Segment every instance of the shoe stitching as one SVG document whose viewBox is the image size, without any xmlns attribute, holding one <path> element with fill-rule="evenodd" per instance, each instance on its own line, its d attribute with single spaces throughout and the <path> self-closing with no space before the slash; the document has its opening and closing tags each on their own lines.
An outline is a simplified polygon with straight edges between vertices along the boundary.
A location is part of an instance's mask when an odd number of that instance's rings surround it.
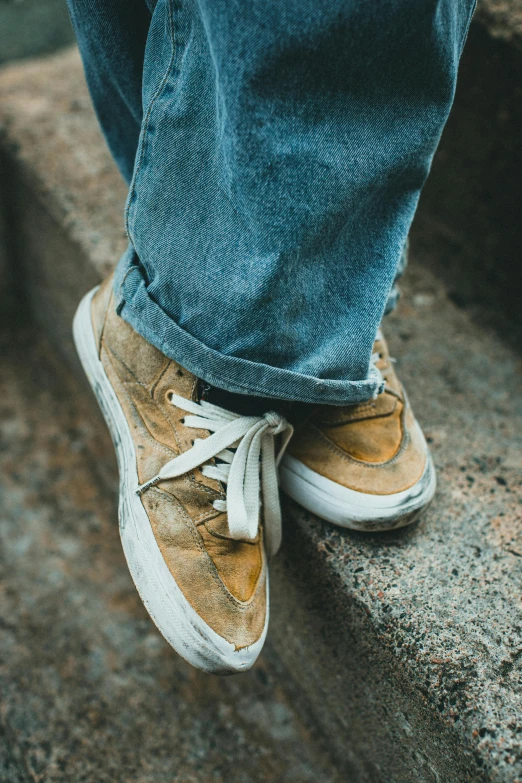
<svg viewBox="0 0 522 783">
<path fill-rule="evenodd" d="M 252 595 L 247 602 L 239 600 L 231 593 L 223 582 L 212 559 L 204 546 L 201 536 L 195 526 L 195 522 L 179 499 L 174 495 L 154 487 L 149 492 L 153 495 L 159 495 L 175 505 L 182 514 L 184 522 L 190 533 L 192 538 L 198 549 L 204 557 L 205 569 L 216 583 L 223 595 L 234 608 L 242 612 L 250 610 L 261 586 L 259 577 L 262 570 L 262 563 L 256 575 L 257 583 Z M 101 350 L 105 351 L 106 358 L 112 368 L 121 392 L 137 416 L 143 423 L 147 439 L 156 451 L 161 451 L 170 456 L 175 455 L 174 450 L 155 440 L 148 430 L 142 417 L 119 376 L 110 357 L 110 353 L 127 369 L 129 373 L 144 390 L 148 391 L 147 387 L 137 379 L 136 375 L 116 353 L 106 345 L 106 340 L 100 341 Z M 198 489 L 214 495 L 219 494 L 210 488 L 200 484 L 191 473 L 190 477 L 194 483 L 198 485 Z M 170 427 L 179 446 L 179 441 L 171 421 L 167 421 Z M 156 400 L 153 401 L 164 419 L 165 417 Z M 207 518 L 213 518 L 218 515 L 209 512 Z M 203 519 L 204 514 L 197 516 L 196 521 Z M 161 376 L 170 362 L 168 359 L 166 366 L 159 375 Z M 236 643 L 230 639 L 230 643 Z M 193 390 L 197 383 L 196 379 Z"/>
<path fill-rule="evenodd" d="M 146 423 L 126 389 L 125 394 L 129 403 L 143 424 L 147 437 L 156 449 L 163 447 L 165 452 L 169 458 L 174 457 L 183 452 L 179 439 L 171 421 L 167 419 L 156 400 L 153 401 L 157 410 L 171 429 L 176 441 L 178 448 L 177 452 L 164 444 L 156 440 L 149 430 Z M 189 482 L 194 490 L 201 491 L 213 499 L 224 498 L 223 494 L 201 482 L 196 478 L 195 471 L 191 471 L 185 474 L 185 477 Z"/>
<path fill-rule="evenodd" d="M 312 424 L 311 426 L 332 452 L 341 457 L 346 462 L 365 468 L 374 469 L 378 469 L 392 465 L 397 462 L 407 448 L 411 440 L 409 433 L 405 425 L 405 418 L 407 406 L 405 405 L 401 414 L 401 424 L 402 434 L 401 443 L 396 453 L 388 460 L 378 463 L 368 463 L 358 460 L 345 452 L 336 444 L 327 437 L 317 426 Z"/>
<path fill-rule="evenodd" d="M 212 559 L 205 547 L 202 539 L 187 511 L 178 499 L 174 498 L 175 503 L 182 512 L 184 521 L 198 549 L 204 557 L 205 561 L 205 566 L 208 573 L 216 582 L 225 597 L 238 609 L 242 611 L 246 611 L 250 609 L 254 599 L 259 589 L 259 582 L 257 585 L 250 598 L 247 602 L 241 601 L 234 596 L 228 589 L 222 580 Z M 153 487 L 148 491 L 153 495 L 159 495 L 163 497 L 167 496 L 168 501 L 172 496 L 157 487 Z"/>
<path fill-rule="evenodd" d="M 149 444 L 155 451 L 164 453 L 171 458 L 177 455 L 174 450 L 158 441 L 152 436 L 133 400 L 125 386 L 125 382 L 120 379 L 109 356 L 107 354 L 107 359 L 112 369 L 116 376 L 117 383 L 120 388 L 120 392 L 134 412 L 137 418 L 142 422 L 144 431 L 141 437 L 145 437 Z M 111 382 L 113 386 L 115 385 Z"/>
<path fill-rule="evenodd" d="M 118 373 L 111 360 L 110 353 L 127 370 L 137 384 L 149 394 L 150 389 L 139 380 L 135 374 L 113 349 L 108 346 L 105 340 L 103 346 L 107 355 L 107 358 L 119 382 L 123 387 L 122 391 L 136 414 L 142 422 L 147 436 L 156 450 L 161 448 L 169 457 L 176 456 L 176 452 L 172 449 L 156 440 L 149 430 L 143 417 L 137 409 L 135 404 L 124 385 L 128 381 L 123 381 L 119 378 Z M 192 483 L 194 488 L 202 490 L 206 494 L 215 498 L 224 498 L 223 493 L 206 485 L 202 482 L 198 481 L 193 471 L 187 474 L 188 480 Z M 177 445 L 178 454 L 182 453 L 183 449 L 173 423 L 165 414 L 162 410 L 157 400 L 153 399 L 152 400 L 157 410 L 169 427 Z M 167 359 L 167 365 L 161 373 L 160 377 L 173 360 Z M 198 383 L 196 379 L 194 386 Z"/>
<path fill-rule="evenodd" d="M 158 376 L 150 388 L 150 394 L 151 398 L 154 398 L 155 391 L 159 383 L 169 367 L 172 363 L 172 360 L 167 357 L 165 357 L 166 362 L 165 365 L 160 372 Z"/>
<path fill-rule="evenodd" d="M 259 560 L 259 563 L 255 572 L 255 576 L 256 588 L 251 595 L 254 595 L 257 590 L 257 583 L 259 579 L 263 566 L 263 560 L 262 556 Z M 227 541 L 231 541 L 226 536 L 222 536 L 215 532 L 211 530 L 205 525 L 205 528 L 209 535 L 215 538 Z M 243 542 L 239 541 L 235 543 L 246 543 L 253 546 L 258 546 L 259 541 L 253 542 Z"/>
<path fill-rule="evenodd" d="M 395 407 L 393 410 L 383 413 L 375 413 L 375 415 L 360 416 L 357 418 L 350 417 L 342 418 L 329 422 L 321 421 L 319 422 L 320 426 L 328 428 L 331 427 L 337 427 L 356 422 L 365 421 L 372 419 L 382 419 L 391 416 L 395 413 Z M 363 406 L 357 406 L 360 413 L 363 414 L 367 411 L 370 412 L 376 407 L 370 403 L 368 403 Z"/>
<path fill-rule="evenodd" d="M 195 489 L 199 489 L 207 494 L 216 498 L 224 499 L 224 493 L 207 485 L 196 478 L 195 471 L 190 471 L 187 475 L 188 480 L 192 483 Z M 178 449 L 178 453 L 183 453 L 183 449 L 174 424 L 169 415 L 171 406 L 170 405 L 167 413 L 165 413 L 160 406 L 160 402 L 156 399 L 152 399 L 161 414 L 171 429 Z M 190 394 L 193 395 L 198 383 L 198 379 L 195 377 Z M 175 362 L 172 360 L 168 360 L 169 364 Z"/>
<path fill-rule="evenodd" d="M 213 508 L 212 511 L 203 512 L 199 515 L 194 517 L 193 520 L 194 524 L 199 525 L 204 522 L 206 522 L 217 517 L 221 512 Z"/>
<path fill-rule="evenodd" d="M 199 489 L 209 495 L 219 498 L 224 499 L 224 494 L 218 490 L 212 488 L 196 478 L 196 471 L 191 471 L 185 475 L 193 485 L 194 489 Z M 183 448 L 173 422 L 167 414 L 162 409 L 158 400 L 153 400 L 156 407 L 159 412 L 163 417 L 171 429 L 178 448 L 178 455 L 184 452 Z"/>
<path fill-rule="evenodd" d="M 103 337 L 107 321 L 110 308 L 112 302 L 114 297 L 114 293 L 112 289 L 112 283 L 110 293 L 107 307 L 106 307 L 100 332 L 99 337 L 97 341 L 97 347 L 98 357 L 100 357 L 103 343 Z M 91 319 L 92 317 L 92 309 L 91 311 Z M 99 294 L 99 289 L 98 290 L 98 296 Z"/>
<path fill-rule="evenodd" d="M 119 378 L 114 367 L 113 367 L 116 377 L 121 388 L 121 392 L 138 419 L 142 422 L 145 437 L 151 447 L 157 452 L 163 452 L 170 458 L 177 456 L 176 451 L 156 440 L 149 430 L 140 412 L 137 408 L 135 403 L 125 387 L 125 382 Z M 223 494 L 197 481 L 193 472 L 186 474 L 186 479 L 193 485 L 193 489 L 202 491 L 213 499 L 222 498 Z M 178 455 L 181 451 L 181 447 L 171 422 L 167 420 L 167 423 L 172 429 L 178 445 Z M 156 401 L 154 401 L 156 407 L 161 415 L 166 418 L 164 414 L 159 407 Z M 111 357 L 107 357 L 112 366 Z M 138 455 L 136 455 L 138 464 L 139 464 Z M 169 493 L 174 497 L 173 493 Z"/>
<path fill-rule="evenodd" d="M 142 387 L 145 391 L 149 392 L 149 387 L 142 382 L 136 375 L 134 371 L 123 361 L 117 352 L 113 348 L 108 345 L 106 339 L 103 342 L 103 347 L 108 355 L 111 354 L 125 369 L 133 378 L 136 383 L 137 384 Z M 117 370 L 113 367 L 116 374 L 117 374 Z"/>
</svg>

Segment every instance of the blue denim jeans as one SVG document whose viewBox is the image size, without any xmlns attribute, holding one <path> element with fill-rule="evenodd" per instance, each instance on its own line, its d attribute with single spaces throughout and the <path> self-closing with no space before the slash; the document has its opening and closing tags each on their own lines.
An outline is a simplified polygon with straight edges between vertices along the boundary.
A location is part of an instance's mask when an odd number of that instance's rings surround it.
<svg viewBox="0 0 522 783">
<path fill-rule="evenodd" d="M 475 0 L 148 0 L 68 0 L 97 114 L 115 159 L 130 185 L 125 217 L 130 244 L 117 269 L 115 287 L 121 316 L 160 350 L 209 383 L 233 392 L 318 403 L 345 404 L 368 399 L 378 391 L 380 380 L 370 361 L 376 331 L 386 308 L 420 194 L 453 99 L 459 60 Z"/>
</svg>

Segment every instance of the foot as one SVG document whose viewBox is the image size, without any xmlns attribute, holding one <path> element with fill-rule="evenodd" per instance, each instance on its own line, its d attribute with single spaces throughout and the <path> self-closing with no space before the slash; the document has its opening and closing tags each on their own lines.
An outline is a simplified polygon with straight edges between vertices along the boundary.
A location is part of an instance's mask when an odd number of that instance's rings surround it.
<svg viewBox="0 0 522 783">
<path fill-rule="evenodd" d="M 272 553 L 279 547 L 281 529 L 274 436 L 281 433 L 280 449 L 284 449 L 292 430 L 280 415 L 242 416 L 199 399 L 199 380 L 150 345 L 116 314 L 111 278 L 81 300 L 74 322 L 74 336 L 78 353 L 113 437 L 120 469 L 120 534 L 131 575 L 148 612 L 167 641 L 191 664 L 208 672 L 225 674 L 250 669 L 263 646 L 268 624 L 268 578 L 266 550 Z M 263 501 L 263 522 L 260 518 L 260 495 Z"/>
<path fill-rule="evenodd" d="M 424 436 L 414 416 L 403 388 L 396 376 L 384 337 L 379 331 L 374 347 L 374 360 L 385 381 L 385 389 L 377 398 L 360 404 L 343 407 L 319 406 L 308 410 L 296 424 L 296 432 L 281 464 L 280 475 L 281 486 L 287 494 L 304 507 L 322 518 L 341 526 L 364 531 L 384 531 L 412 523 L 433 497 L 436 484 L 434 468 Z"/>
</svg>

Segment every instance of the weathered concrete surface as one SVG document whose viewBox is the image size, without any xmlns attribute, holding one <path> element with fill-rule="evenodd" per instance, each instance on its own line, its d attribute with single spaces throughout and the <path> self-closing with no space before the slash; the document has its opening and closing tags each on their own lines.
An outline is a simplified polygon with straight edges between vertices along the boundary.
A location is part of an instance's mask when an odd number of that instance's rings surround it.
<svg viewBox="0 0 522 783">
<path fill-rule="evenodd" d="M 116 467 L 108 439 L 82 398 L 85 394 L 53 359 L 45 341 L 16 321 L 14 310 L 6 317 L 4 299 L 0 339 L 0 630 L 0 780 L 4 783 L 40 782 L 109 783 L 263 783 L 281 781 L 300 783 L 344 783 L 346 776 L 336 771 L 316 743 L 315 733 L 305 723 L 306 710 L 299 701 L 290 704 L 279 684 L 284 676 L 266 656 L 248 676 L 220 679 L 196 671 L 174 653 L 153 627 L 132 584 L 120 545 L 116 517 Z"/>
<path fill-rule="evenodd" d="M 6 217 L 6 206 L 2 199 L 3 193 L 0 188 L 0 296 L 2 296 L 9 286 L 8 279 L 10 275 L 10 264 L 8 260 L 7 238 Z M 0 166 L 0 179 L 2 176 L 2 170 Z"/>
<path fill-rule="evenodd" d="M 93 114 L 77 51 L 72 49 L 58 55 L 5 68 L 1 77 L 0 130 L 1 145 L 0 166 L 5 173 L 2 183 L 9 182 L 8 206 L 9 210 L 7 245 L 21 271 L 25 289 L 34 305 L 36 316 L 50 328 L 55 341 L 72 355 L 68 322 L 72 319 L 78 287 L 87 290 L 106 274 L 121 254 L 126 244 L 122 218 L 126 189 L 102 140 Z M 53 319 L 56 312 L 65 313 L 66 319 Z M 39 258 L 39 264 L 31 263 L 34 256 Z M 12 161 L 16 160 L 16 174 L 12 169 Z"/>
<path fill-rule="evenodd" d="M 79 247 L 80 251 L 89 253 L 100 274 L 106 273 L 125 244 L 123 225 L 116 233 L 113 228 L 121 219 L 126 189 L 105 146 L 100 143 L 100 131 L 93 115 L 76 47 L 53 56 L 3 68 L 1 79 L 0 128 L 6 144 L 15 151 L 18 164 L 22 166 L 31 188 L 35 188 L 50 215 Z"/>
<path fill-rule="evenodd" d="M 52 51 L 62 46 L 72 43 L 74 36 L 69 19 L 65 0 L 0 0 L 0 62 L 24 57 L 41 55 Z"/>
<path fill-rule="evenodd" d="M 476 19 L 485 26 L 491 35 L 513 43 L 522 48 L 522 0 L 479 0 L 476 13 Z"/>
<path fill-rule="evenodd" d="M 294 571 L 293 579 L 299 584 L 299 562 L 313 568 L 312 590 L 308 573 L 307 609 L 322 619 L 321 632 L 335 651 L 335 661 L 322 665 L 320 678 L 343 676 L 334 713 L 339 726 L 344 724 L 349 743 L 380 766 L 369 780 L 388 780 L 377 753 L 372 756 L 372 719 L 388 748 L 395 746 L 398 754 L 411 751 L 412 737 L 424 738 L 416 752 L 426 752 L 425 765 L 417 780 L 478 780 L 478 769 L 482 769 L 486 780 L 511 781 L 522 778 L 522 634 L 521 580 L 522 576 L 522 408 L 520 360 L 486 330 L 481 331 L 447 299 L 440 283 L 423 268 L 414 264 L 410 270 L 403 305 L 386 327 L 399 370 L 431 444 L 438 471 L 439 487 L 435 502 L 420 524 L 402 533 L 375 537 L 343 533 L 298 511 L 294 504 L 288 508 L 286 533 L 286 566 Z M 440 717 L 443 727 L 452 728 L 455 746 L 472 755 L 468 772 L 441 771 L 436 750 L 423 736 L 421 704 Z M 318 628 L 310 623 L 294 626 L 303 649 L 308 649 Z"/>
<path fill-rule="evenodd" d="M 522 123 L 522 52 L 502 41 L 494 40 L 478 25 L 472 25 L 462 61 L 454 106 L 435 158 L 432 171 L 422 195 L 416 228 L 420 240 L 427 249 L 435 243 L 441 251 L 435 256 L 425 255 L 430 267 L 444 282 L 453 301 L 480 325 L 492 327 L 520 354 L 522 343 L 522 320 L 520 316 L 520 292 L 522 288 L 522 232 L 520 228 L 520 206 L 522 202 L 522 146 L 520 142 Z"/>
<path fill-rule="evenodd" d="M 505 783 L 522 779 L 520 678 L 522 654 L 520 588 L 521 554 L 521 424 L 520 361 L 491 330 L 477 325 L 467 310 L 456 306 L 458 286 L 450 302 L 440 281 L 428 271 L 462 263 L 462 245 L 451 244 L 425 211 L 414 234 L 414 263 L 409 273 L 403 305 L 387 327 L 403 379 L 432 444 L 441 482 L 437 500 L 423 522 L 409 531 L 378 537 L 351 535 L 315 520 L 288 503 L 283 556 L 274 564 L 272 629 L 268 646 L 280 654 L 298 687 L 284 683 L 297 694 L 301 688 L 312 700 L 339 760 L 347 763 L 356 781 L 410 783 L 490 780 Z M 12 174 L 14 213 L 20 224 L 11 247 L 23 269 L 36 313 L 52 336 L 69 347 L 68 322 L 82 289 L 112 263 L 121 246 L 121 184 L 103 148 L 84 94 L 73 53 L 42 64 L 28 65 L 0 77 L 4 101 L 2 110 Z M 58 110 L 67 108 L 73 89 L 79 118 L 57 118 Z M 38 82 L 53 84 L 44 100 Z M 34 110 L 40 133 L 27 119 Z M 83 162 L 81 171 L 76 167 L 77 154 Z"/>
</svg>

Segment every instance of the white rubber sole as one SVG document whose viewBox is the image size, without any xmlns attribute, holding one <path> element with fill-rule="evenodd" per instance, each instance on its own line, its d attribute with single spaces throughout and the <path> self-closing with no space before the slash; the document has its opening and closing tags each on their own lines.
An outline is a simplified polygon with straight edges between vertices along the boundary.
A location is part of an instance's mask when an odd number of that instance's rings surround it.
<svg viewBox="0 0 522 783">
<path fill-rule="evenodd" d="M 206 672 L 218 674 L 230 674 L 248 670 L 256 660 L 264 644 L 268 626 L 268 575 L 267 580 L 267 615 L 262 635 L 252 646 L 238 649 L 211 629 L 190 605 L 167 567 L 154 536 L 147 514 L 135 489 L 138 485 L 135 449 L 125 415 L 99 358 L 91 318 L 91 302 L 97 287 L 84 297 L 78 307 L 73 324 L 73 334 L 78 354 L 111 433 L 117 456 L 120 480 L 119 524 L 121 541 L 131 575 L 142 601 L 155 624 L 169 644 L 189 663 Z"/>
<path fill-rule="evenodd" d="M 317 473 L 289 454 L 285 455 L 280 467 L 280 484 L 285 493 L 302 506 L 321 518 L 340 526 L 360 531 L 375 532 L 400 528 L 412 523 L 427 506 L 433 498 L 436 487 L 435 471 L 431 457 L 428 453 L 426 466 L 420 479 L 410 488 L 404 491 L 389 495 L 368 494 L 346 488 Z"/>
</svg>

